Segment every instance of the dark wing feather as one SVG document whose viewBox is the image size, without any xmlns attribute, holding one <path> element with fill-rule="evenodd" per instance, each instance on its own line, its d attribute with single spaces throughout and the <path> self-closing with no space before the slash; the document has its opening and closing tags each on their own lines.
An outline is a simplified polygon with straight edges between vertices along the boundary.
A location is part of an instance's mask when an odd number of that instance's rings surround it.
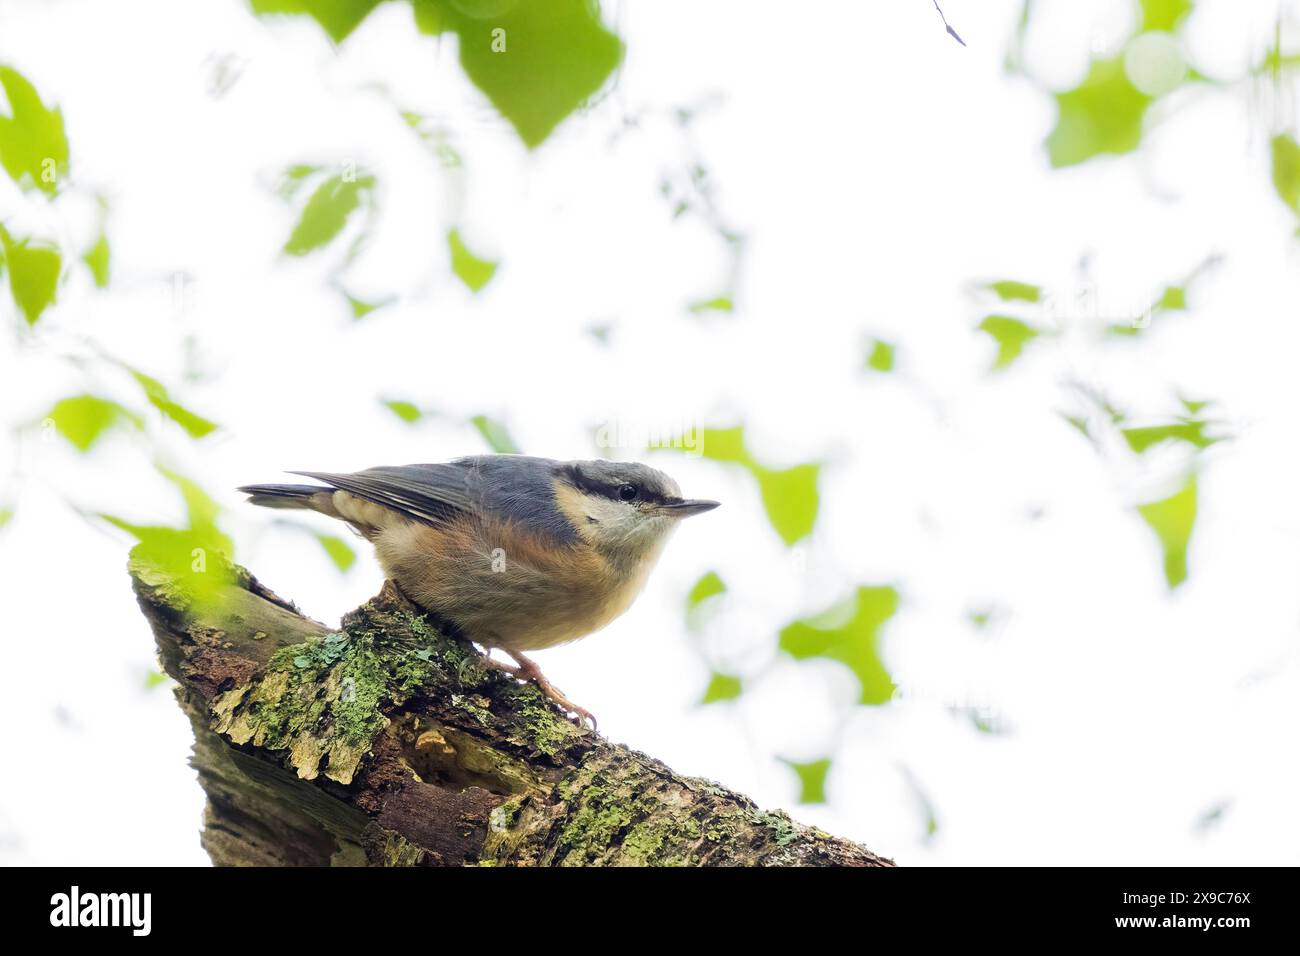
<svg viewBox="0 0 1300 956">
<path fill-rule="evenodd" d="M 296 471 L 289 473 L 312 478 L 368 501 L 390 508 L 414 520 L 433 525 L 443 524 L 475 511 L 479 493 L 473 487 L 476 483 L 473 471 L 458 463 L 439 463 L 401 466 L 382 466 L 345 474 Z"/>
</svg>

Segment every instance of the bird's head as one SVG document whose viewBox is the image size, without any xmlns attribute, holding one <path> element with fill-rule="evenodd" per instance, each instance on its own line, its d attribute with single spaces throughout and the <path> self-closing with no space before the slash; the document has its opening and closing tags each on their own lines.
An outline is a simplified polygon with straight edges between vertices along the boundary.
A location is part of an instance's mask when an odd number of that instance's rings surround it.
<svg viewBox="0 0 1300 956">
<path fill-rule="evenodd" d="M 559 470 L 556 483 L 556 502 L 582 538 L 618 564 L 637 563 L 655 555 L 668 535 L 682 518 L 712 510 L 720 505 L 717 501 L 683 498 L 678 484 L 666 474 L 645 464 L 599 461 L 568 461 Z"/>
</svg>

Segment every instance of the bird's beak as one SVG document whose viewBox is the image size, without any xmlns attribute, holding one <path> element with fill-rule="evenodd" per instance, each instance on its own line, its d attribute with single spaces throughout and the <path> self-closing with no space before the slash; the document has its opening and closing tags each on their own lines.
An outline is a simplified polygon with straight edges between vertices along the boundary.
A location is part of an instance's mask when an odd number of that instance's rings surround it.
<svg viewBox="0 0 1300 956">
<path fill-rule="evenodd" d="M 660 509 L 672 517 L 680 518 L 703 513 L 717 508 L 721 502 L 702 499 L 679 499 L 669 501 L 661 505 Z"/>
</svg>

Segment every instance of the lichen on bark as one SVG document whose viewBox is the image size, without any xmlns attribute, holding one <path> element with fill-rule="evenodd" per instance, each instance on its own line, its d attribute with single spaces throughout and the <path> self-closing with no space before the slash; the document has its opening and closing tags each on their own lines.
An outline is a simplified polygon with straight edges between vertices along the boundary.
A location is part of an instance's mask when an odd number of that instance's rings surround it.
<svg viewBox="0 0 1300 956">
<path fill-rule="evenodd" d="M 178 684 L 177 697 L 195 729 L 194 763 L 209 800 L 202 843 L 220 864 L 579 866 L 632 865 L 891 865 L 863 847 L 798 824 L 783 813 L 761 811 L 746 798 L 707 781 L 677 775 L 660 763 L 568 722 L 536 689 L 487 666 L 473 645 L 443 633 L 390 585 L 332 629 L 306 618 L 237 565 L 220 569 L 229 577 L 214 601 L 188 601 L 182 587 L 136 552 L 129 566 L 141 608 L 153 627 L 163 665 Z"/>
</svg>

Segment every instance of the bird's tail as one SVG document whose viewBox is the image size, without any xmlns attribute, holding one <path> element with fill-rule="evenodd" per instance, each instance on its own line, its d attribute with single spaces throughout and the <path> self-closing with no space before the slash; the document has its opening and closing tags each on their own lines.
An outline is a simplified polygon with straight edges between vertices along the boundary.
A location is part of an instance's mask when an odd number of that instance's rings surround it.
<svg viewBox="0 0 1300 956">
<path fill-rule="evenodd" d="M 241 486 L 237 490 L 249 495 L 249 503 L 265 507 L 284 509 L 303 509 L 321 511 L 332 513 L 331 501 L 333 490 L 316 486 L 289 484 L 260 484 L 256 485 Z"/>
</svg>

